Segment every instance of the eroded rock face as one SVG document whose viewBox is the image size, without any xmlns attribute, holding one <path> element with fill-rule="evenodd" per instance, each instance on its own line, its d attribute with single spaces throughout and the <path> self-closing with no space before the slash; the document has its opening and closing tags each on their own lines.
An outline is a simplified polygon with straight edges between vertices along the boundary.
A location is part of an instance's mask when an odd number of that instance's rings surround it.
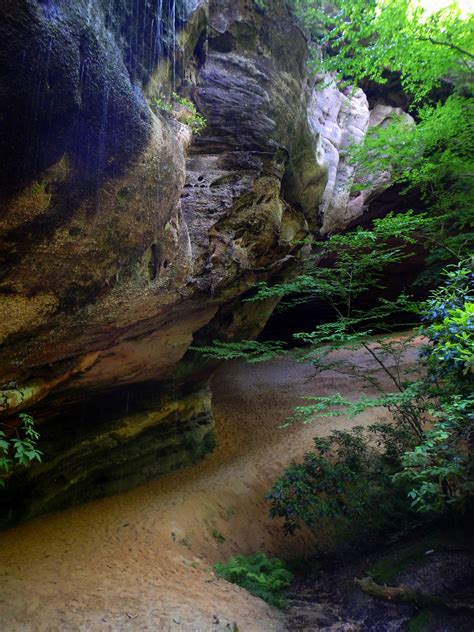
<svg viewBox="0 0 474 632">
<path fill-rule="evenodd" d="M 291 243 L 298 234 L 317 224 L 317 207 L 326 183 L 326 165 L 317 154 L 307 120 L 306 43 L 283 9 L 275 8 L 274 18 L 256 13 L 252 3 L 231 3 L 221 0 L 211 4 L 205 62 L 201 68 L 192 95 L 206 116 L 208 124 L 205 133 L 192 144 L 187 163 L 187 176 L 182 203 L 185 219 L 193 238 L 194 273 L 200 286 L 214 292 L 230 275 L 234 277 L 275 263 L 279 252 L 283 258 L 292 250 Z M 291 38 L 292 55 L 287 53 Z"/>
<path fill-rule="evenodd" d="M 212 417 L 207 382 L 211 369 L 188 351 L 193 339 L 255 334 L 262 328 L 274 305 L 251 307 L 239 299 L 257 280 L 281 273 L 299 256 L 294 241 L 318 226 L 317 210 L 327 180 L 325 161 L 307 119 L 306 42 L 278 1 L 270 14 L 259 13 L 252 2 L 220 0 L 188 3 L 193 12 L 176 48 L 172 48 L 169 2 L 160 16 L 148 3 L 118 2 L 7 0 L 0 27 L 0 61 L 9 71 L 1 79 L 0 101 L 6 132 L 2 137 L 3 164 L 1 230 L 0 330 L 2 341 L 0 368 L 3 391 L 0 408 L 12 429 L 20 410 L 34 415 L 42 436 L 43 463 L 12 476 L 4 495 L 4 523 L 122 489 L 199 458 L 212 446 Z M 149 105 L 155 96 L 175 89 L 191 98 L 208 119 L 207 129 L 192 141 L 188 127 L 153 112 Z"/>
<path fill-rule="evenodd" d="M 329 77 L 322 77 L 312 94 L 309 113 L 310 122 L 316 136 L 319 135 L 323 154 L 328 166 L 328 182 L 323 194 L 320 207 L 322 235 L 342 230 L 359 219 L 367 209 L 371 201 L 391 185 L 391 174 L 387 171 L 371 174 L 369 185 L 358 172 L 357 164 L 350 161 L 348 151 L 352 145 L 361 144 L 371 128 L 387 125 L 393 116 L 402 116 L 412 123 L 414 119 L 400 108 L 379 103 L 371 110 L 366 95 L 361 89 L 349 87 L 342 93 Z M 365 185 L 362 189 L 354 185 Z"/>
</svg>

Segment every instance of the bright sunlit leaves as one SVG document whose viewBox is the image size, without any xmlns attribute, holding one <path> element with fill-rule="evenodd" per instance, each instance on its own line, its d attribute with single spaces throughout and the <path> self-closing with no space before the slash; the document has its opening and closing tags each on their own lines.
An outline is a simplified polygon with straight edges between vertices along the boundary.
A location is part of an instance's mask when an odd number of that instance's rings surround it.
<svg viewBox="0 0 474 632">
<path fill-rule="evenodd" d="M 418 0 L 418 4 L 422 7 L 425 13 L 429 15 L 457 4 L 460 13 L 464 18 L 470 15 L 474 12 L 474 4 L 473 0 L 458 0 L 454 3 L 450 0 Z"/>
<path fill-rule="evenodd" d="M 454 81 L 459 85 L 467 83 L 474 60 L 474 18 L 470 4 L 467 0 L 451 3 L 447 0 L 336 0 L 337 10 L 321 9 L 315 0 L 294 0 L 295 8 L 316 42 L 321 43 L 324 53 L 323 69 L 352 84 L 369 79 L 381 84 L 386 82 L 388 73 L 399 73 L 402 87 L 415 103 L 424 99 L 445 80 Z M 321 55 L 315 55 L 314 64 L 316 72 L 321 71 Z"/>
</svg>

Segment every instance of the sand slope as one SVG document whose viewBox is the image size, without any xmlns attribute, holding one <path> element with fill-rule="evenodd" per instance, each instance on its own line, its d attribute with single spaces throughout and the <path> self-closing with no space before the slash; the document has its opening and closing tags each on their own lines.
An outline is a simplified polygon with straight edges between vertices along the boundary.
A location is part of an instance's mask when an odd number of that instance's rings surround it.
<svg viewBox="0 0 474 632">
<path fill-rule="evenodd" d="M 315 434 L 327 434 L 330 430 L 373 421 L 374 413 L 361 415 L 356 421 L 339 418 L 325 419 L 306 426 L 299 424 L 283 430 L 277 428 L 304 394 L 328 394 L 336 391 L 356 397 L 361 387 L 354 380 L 331 372 L 311 381 L 312 367 L 284 359 L 261 365 L 248 365 L 238 362 L 225 364 L 213 380 L 214 403 L 219 445 L 215 452 L 203 462 L 131 491 L 53 515 L 43 517 L 0 535 L 0 630 L 167 630 L 204 631 L 230 630 L 235 621 L 240 632 L 267 632 L 284 629 L 284 616 L 239 588 L 215 577 L 212 571 L 212 564 L 235 553 L 262 550 L 284 556 L 296 555 L 310 549 L 314 543 L 308 534 L 284 539 L 280 526 L 268 519 L 264 494 L 283 467 L 309 449 Z M 369 360 L 361 356 L 360 363 L 364 367 Z"/>
</svg>

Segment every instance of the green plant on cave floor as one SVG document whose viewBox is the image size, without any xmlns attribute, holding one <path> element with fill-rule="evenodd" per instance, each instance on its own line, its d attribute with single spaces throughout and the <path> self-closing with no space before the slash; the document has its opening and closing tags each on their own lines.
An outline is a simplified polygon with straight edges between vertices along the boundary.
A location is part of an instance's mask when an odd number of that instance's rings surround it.
<svg viewBox="0 0 474 632">
<path fill-rule="evenodd" d="M 37 447 L 37 443 L 39 438 L 39 433 L 35 430 L 33 417 L 26 413 L 21 413 L 18 415 L 20 422 L 12 433 L 5 431 L 5 423 L 0 423 L 0 487 L 4 487 L 6 483 L 6 479 L 14 465 L 28 466 L 34 461 L 41 461 L 42 453 Z"/>
<path fill-rule="evenodd" d="M 406 489 L 392 480 L 392 475 L 409 438 L 404 430 L 381 424 L 373 424 L 367 429 L 358 426 L 350 431 L 334 431 L 327 437 L 314 439 L 314 449 L 306 454 L 303 461 L 292 465 L 276 480 L 266 498 L 270 503 L 270 516 L 283 518 L 286 532 L 292 534 L 304 525 L 318 532 L 322 530 L 330 539 L 355 541 L 364 540 L 367 536 L 386 531 L 394 522 L 400 527 L 409 521 L 413 513 L 406 505 Z"/>
<path fill-rule="evenodd" d="M 216 542 L 220 544 L 224 543 L 226 540 L 225 536 L 221 533 L 218 529 L 214 528 L 211 533 Z"/>
<path fill-rule="evenodd" d="M 200 134 L 206 126 L 207 122 L 204 116 L 198 112 L 192 101 L 173 92 L 168 100 L 160 96 L 154 98 L 153 104 L 154 110 L 171 115 L 175 114 L 176 104 L 182 107 L 183 111 L 179 116 L 179 120 L 190 127 L 193 134 Z"/>
<path fill-rule="evenodd" d="M 264 600 L 272 606 L 285 607 L 285 601 L 281 594 L 282 590 L 290 585 L 293 578 L 292 574 L 284 565 L 282 561 L 276 558 L 269 558 L 262 552 L 258 552 L 252 555 L 238 555 L 232 558 L 228 562 L 215 564 L 215 570 L 218 575 L 231 582 L 237 584 L 252 594 Z"/>
</svg>

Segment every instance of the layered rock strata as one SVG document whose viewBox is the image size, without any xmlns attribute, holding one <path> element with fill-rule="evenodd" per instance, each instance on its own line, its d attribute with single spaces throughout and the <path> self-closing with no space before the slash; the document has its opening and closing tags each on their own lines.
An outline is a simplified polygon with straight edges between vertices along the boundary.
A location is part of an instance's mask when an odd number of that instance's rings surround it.
<svg viewBox="0 0 474 632">
<path fill-rule="evenodd" d="M 171 2 L 164 2 L 160 14 L 147 3 L 117 2 L 6 0 L 0 27 L 0 59 L 7 72 L 1 78 L 2 139 L 1 240 L 2 265 L 0 285 L 1 379 L 3 384 L 0 406 L 7 432 L 15 432 L 19 411 L 32 413 L 40 430 L 43 462 L 12 475 L 3 493 L 3 524 L 122 489 L 197 459 L 212 447 L 212 412 L 207 382 L 211 369 L 188 350 L 193 339 L 258 334 L 275 304 L 251 306 L 240 299 L 257 281 L 282 272 L 299 257 L 295 242 L 317 226 L 317 210 L 326 182 L 326 168 L 307 121 L 308 81 L 305 68 L 306 42 L 281 2 L 267 15 L 249 1 L 194 3 L 182 32 Z M 152 107 L 155 97 L 165 98 L 173 90 L 192 100 L 208 120 L 204 133 L 192 139 L 188 126 Z"/>
<path fill-rule="evenodd" d="M 343 155 L 350 143 L 361 142 L 370 125 L 385 124 L 394 109 L 379 104 L 371 113 L 363 91 L 344 94 L 334 85 L 315 85 L 306 72 L 307 43 L 282 0 L 274 1 L 270 12 L 251 0 L 164 0 L 158 3 L 91 0 L 4 0 L 0 25 L 0 110 L 1 114 L 0 237 L 0 422 L 9 437 L 16 432 L 21 411 L 34 415 L 41 436 L 42 464 L 14 471 L 0 497 L 3 525 L 126 488 L 201 458 L 213 445 L 213 420 L 208 382 L 214 368 L 189 347 L 216 339 L 255 338 L 265 325 L 277 301 L 250 303 L 243 300 L 258 280 L 285 278 L 308 253 L 298 243 L 311 232 L 316 236 L 344 228 L 361 215 L 372 198 L 389 184 L 389 174 L 377 174 L 372 190 L 353 193 L 358 173 Z M 206 128 L 194 137 L 178 107 L 170 105 L 173 91 L 193 102 L 206 120 Z"/>
</svg>

